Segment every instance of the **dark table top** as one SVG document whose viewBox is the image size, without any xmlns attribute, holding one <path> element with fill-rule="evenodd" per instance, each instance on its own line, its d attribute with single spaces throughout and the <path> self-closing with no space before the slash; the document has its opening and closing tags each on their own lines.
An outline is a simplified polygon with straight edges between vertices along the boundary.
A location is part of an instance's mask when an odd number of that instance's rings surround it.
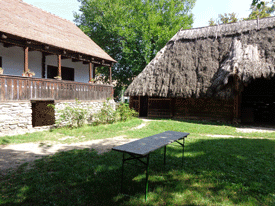
<svg viewBox="0 0 275 206">
<path fill-rule="evenodd" d="M 138 155 L 144 156 L 155 150 L 167 145 L 173 142 L 182 138 L 186 138 L 189 133 L 178 132 L 172 131 L 167 131 L 162 133 L 151 136 L 141 139 L 112 148 L 112 150 L 118 151 L 121 152 L 125 152 Z"/>
</svg>

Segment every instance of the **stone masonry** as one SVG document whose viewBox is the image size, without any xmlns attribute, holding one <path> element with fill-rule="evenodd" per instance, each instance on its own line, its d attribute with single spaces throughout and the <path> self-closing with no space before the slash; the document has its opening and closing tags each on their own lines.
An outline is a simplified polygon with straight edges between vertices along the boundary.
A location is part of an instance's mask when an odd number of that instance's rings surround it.
<svg viewBox="0 0 275 206">
<path fill-rule="evenodd" d="M 38 127 L 32 128 L 32 106 L 31 102 L 22 102 L 10 103 L 4 102 L 6 103 L 0 103 L 0 136 L 22 134 L 28 132 L 32 132 L 39 131 L 50 128 L 50 126 Z M 91 113 L 95 113 L 99 112 L 103 105 L 104 101 L 80 101 L 80 103 L 76 106 L 84 108 L 89 109 Z M 77 102 L 73 101 L 69 102 L 55 102 L 55 116 L 57 117 L 58 115 L 56 111 L 63 108 L 67 106 L 75 106 Z M 115 104 L 114 100 L 110 100 L 109 105 L 110 103 L 115 110 Z"/>
</svg>

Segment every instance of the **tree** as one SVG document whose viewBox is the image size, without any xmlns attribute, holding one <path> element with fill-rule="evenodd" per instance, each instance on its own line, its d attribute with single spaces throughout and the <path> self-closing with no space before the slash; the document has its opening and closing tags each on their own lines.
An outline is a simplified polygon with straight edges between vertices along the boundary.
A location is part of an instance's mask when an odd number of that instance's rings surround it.
<svg viewBox="0 0 275 206">
<path fill-rule="evenodd" d="M 212 18 L 208 21 L 209 25 L 209 26 L 213 26 L 218 25 L 214 22 L 216 21 Z"/>
<path fill-rule="evenodd" d="M 138 75 L 152 59 L 156 54 L 180 28 L 186 29 L 191 28 L 193 21 L 193 16 L 190 12 L 195 3 L 195 0 L 77 0 L 81 3 L 80 10 L 80 14 L 74 14 L 76 24 L 103 49 L 118 62 L 113 69 L 113 79 L 117 80 L 118 85 L 116 89 L 120 90 L 130 84 L 134 77 Z M 105 73 L 105 69 L 99 69 L 100 73 Z"/>
<path fill-rule="evenodd" d="M 253 4 L 255 0 L 254 0 L 250 8 L 251 12 L 248 18 L 245 18 L 245 20 L 261 18 L 269 17 L 274 11 L 274 1 L 273 4 L 270 6 L 269 7 L 270 2 L 268 2 L 262 1 L 257 3 L 259 4 Z"/>
<path fill-rule="evenodd" d="M 237 22 L 239 21 L 237 17 L 236 18 L 236 13 L 232 12 L 234 13 L 230 13 L 220 14 L 218 15 L 218 19 L 214 20 L 212 17 L 208 22 L 209 22 L 209 26 L 213 26 L 218 24 L 222 24 L 231 23 Z"/>
<path fill-rule="evenodd" d="M 271 16 L 272 12 L 273 14 L 275 10 L 275 0 L 274 0 L 271 2 L 262 1 L 258 0 L 253 0 L 253 1 L 250 8 L 251 12 L 247 18 L 239 19 L 237 18 L 235 13 L 223 14 L 225 15 L 219 14 L 219 15 L 218 19 L 214 20 L 212 17 L 208 22 L 209 22 L 209 26 L 217 25 L 218 22 L 218 24 L 231 23 L 236 22 L 244 20 L 257 19 L 259 16 L 259 18 L 263 18 Z"/>
</svg>

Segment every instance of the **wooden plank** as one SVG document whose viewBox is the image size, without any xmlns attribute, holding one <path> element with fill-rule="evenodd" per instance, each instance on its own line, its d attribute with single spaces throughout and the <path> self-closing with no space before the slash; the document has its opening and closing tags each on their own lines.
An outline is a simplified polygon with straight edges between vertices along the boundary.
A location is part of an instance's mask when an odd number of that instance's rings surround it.
<svg viewBox="0 0 275 206">
<path fill-rule="evenodd" d="M 13 100 L 13 89 L 12 84 L 13 86 L 13 80 L 9 78 L 6 79 L 6 86 L 5 84 L 6 89 L 5 87 L 6 93 L 6 100 Z"/>
<path fill-rule="evenodd" d="M 0 80 L 0 99 L 1 101 L 5 101 L 6 100 L 5 97 L 5 80 L 6 79 L 2 78 Z"/>
<path fill-rule="evenodd" d="M 18 94 L 17 96 L 18 92 L 17 88 L 18 82 L 17 78 L 16 80 L 15 78 L 13 81 L 13 100 L 18 100 L 18 96 L 17 98 Z"/>
</svg>

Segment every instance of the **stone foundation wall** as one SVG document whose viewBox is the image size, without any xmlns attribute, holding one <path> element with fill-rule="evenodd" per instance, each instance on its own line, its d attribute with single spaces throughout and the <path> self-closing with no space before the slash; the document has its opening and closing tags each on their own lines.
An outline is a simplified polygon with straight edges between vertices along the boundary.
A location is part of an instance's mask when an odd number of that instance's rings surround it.
<svg viewBox="0 0 275 206">
<path fill-rule="evenodd" d="M 41 131 L 41 127 L 37 128 L 32 128 L 32 106 L 31 102 L 22 102 L 20 103 L 0 103 L 0 136 L 20 134 L 28 132 Z M 76 105 L 90 110 L 92 114 L 99 112 L 103 105 L 104 101 L 80 101 L 80 105 Z M 75 100 L 70 102 L 55 102 L 55 115 L 57 119 L 58 117 L 57 110 L 65 108 L 67 106 L 76 106 Z M 115 104 L 114 100 L 110 100 L 109 105 L 110 103 L 115 110 Z M 49 129 L 51 127 L 44 127 Z"/>
<path fill-rule="evenodd" d="M 29 102 L 24 102 L 20 103 L 0 103 L 0 133 L 8 133 L 19 129 L 28 129 L 32 128 L 32 114 L 31 103 Z"/>
<path fill-rule="evenodd" d="M 56 121 L 58 121 L 58 115 L 59 117 L 58 110 L 59 110 L 63 109 L 68 106 L 73 107 L 78 106 L 76 107 L 81 107 L 81 108 L 89 110 L 91 114 L 94 114 L 99 112 L 103 106 L 103 103 L 107 101 L 80 101 L 79 105 L 78 103 L 77 105 L 75 101 L 71 102 L 61 102 L 55 103 L 55 113 Z M 117 104 L 113 101 L 115 100 L 110 100 L 109 99 L 108 104 L 110 104 L 113 109 L 115 109 L 116 105 Z"/>
</svg>

